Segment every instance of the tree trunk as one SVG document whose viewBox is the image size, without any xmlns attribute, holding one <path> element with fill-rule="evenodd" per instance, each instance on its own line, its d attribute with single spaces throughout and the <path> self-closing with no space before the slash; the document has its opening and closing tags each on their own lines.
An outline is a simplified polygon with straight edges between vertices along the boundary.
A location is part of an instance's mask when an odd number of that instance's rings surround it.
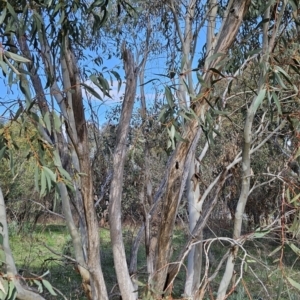
<svg viewBox="0 0 300 300">
<path fill-rule="evenodd" d="M 156 272 L 153 280 L 154 286 L 154 290 L 162 293 L 165 287 L 168 268 L 173 230 L 179 202 L 184 189 L 185 182 L 187 175 L 184 171 L 189 167 L 191 146 L 195 141 L 198 130 L 198 120 L 194 119 L 186 123 L 183 137 L 186 142 L 179 142 L 171 159 L 167 181 L 167 186 L 165 195 L 163 201 L 163 206 L 161 216 L 160 230 L 158 238 L 158 248 L 156 262 Z M 224 20 L 219 34 L 214 53 L 222 53 L 226 54 L 228 50 L 235 38 L 245 13 L 247 12 L 250 1 L 239 0 L 235 0 L 229 9 L 228 17 Z M 209 107 L 204 98 L 209 96 L 210 91 L 207 87 L 203 87 L 200 94 L 194 100 L 191 106 L 197 116 L 204 116 Z M 222 59 L 219 57 L 210 63 L 210 67 L 214 67 Z M 205 81 L 209 83 L 213 73 L 208 71 L 205 77 Z"/>
<path fill-rule="evenodd" d="M 199 162 L 193 157 L 187 182 L 187 189 L 188 193 L 187 197 L 188 201 L 189 221 L 189 229 L 191 234 L 197 222 L 200 217 L 202 210 L 202 206 L 203 202 L 200 202 L 200 189 L 198 180 L 200 175 L 199 170 Z M 200 283 L 201 270 L 202 260 L 202 243 L 197 243 L 199 244 L 193 246 L 188 256 L 187 272 L 185 286 L 184 294 L 189 297 L 190 297 L 194 294 Z"/>
<path fill-rule="evenodd" d="M 73 243 L 75 257 L 78 264 L 78 269 L 81 275 L 84 289 L 87 295 L 91 293 L 90 282 L 90 276 L 85 261 L 84 252 L 84 248 L 82 244 L 82 239 L 85 239 L 84 235 L 80 236 L 75 224 L 71 210 L 70 200 L 66 185 L 63 183 L 59 183 L 58 186 L 62 203 L 62 208 L 66 221 L 67 226 L 72 239 L 72 245 Z M 37 96 L 37 103 L 43 115 L 50 110 L 47 103 L 40 77 L 39 77 L 35 68 L 31 63 L 26 63 L 27 67 L 34 89 L 35 93 Z M 64 165 L 68 165 L 68 149 L 64 143 L 64 137 L 59 138 L 58 135 L 54 135 L 54 128 L 52 132 L 47 133 L 56 136 L 56 145 L 62 144 L 62 149 L 58 149 L 59 147 L 53 145 L 54 149 L 54 156 L 57 158 L 55 163 L 57 167 L 65 168 Z M 46 68 L 48 68 L 52 76 L 54 76 L 54 71 L 51 62 L 50 51 L 46 41 L 41 39 L 41 44 L 44 51 L 43 61 Z M 20 49 L 25 57 L 29 59 L 31 58 L 31 54 L 25 36 L 19 36 L 18 41 Z M 63 104 L 62 97 L 58 92 L 58 88 L 55 81 L 52 86 L 52 90 L 55 98 L 57 98 L 57 102 Z M 73 158 L 73 164 L 75 164 L 76 169 L 80 169 L 77 157 L 75 162 Z M 46 136 L 46 140 L 51 144 L 52 144 L 51 136 Z M 45 132 L 43 132 L 43 128 L 39 127 L 40 132 L 44 138 L 45 136 Z M 60 150 L 61 156 L 59 153 Z"/>
<path fill-rule="evenodd" d="M 83 101 L 82 97 L 79 73 L 75 57 L 66 39 L 66 47 L 62 55 L 66 62 L 67 70 L 64 71 L 69 75 L 70 85 L 68 90 L 72 89 L 71 95 L 74 120 L 75 124 L 71 126 L 71 130 L 75 127 L 76 132 L 68 131 L 77 155 L 80 169 L 78 171 L 84 174 L 80 178 L 78 190 L 82 194 L 84 214 L 86 222 L 87 238 L 87 264 L 90 275 L 91 293 L 90 297 L 95 300 L 101 299 L 106 300 L 108 299 L 106 287 L 101 267 L 100 256 L 100 250 L 99 229 L 94 206 L 94 201 L 93 184 L 90 157 L 88 134 L 84 111 Z"/>
<path fill-rule="evenodd" d="M 113 175 L 110 189 L 109 204 L 109 212 L 110 232 L 113 251 L 115 271 L 116 271 L 119 288 L 123 299 L 133 300 L 137 299 L 137 293 L 135 293 L 133 284 L 129 274 L 126 258 L 125 248 L 122 235 L 121 212 L 121 204 L 123 185 L 123 177 L 126 149 L 126 140 L 128 135 L 131 117 L 136 93 L 138 69 L 135 66 L 133 55 L 130 50 L 126 49 L 126 47 L 123 43 L 122 55 L 124 63 L 126 78 L 126 85 L 125 94 L 122 106 L 122 110 L 117 132 L 117 140 L 113 158 Z"/>
<path fill-rule="evenodd" d="M 234 239 L 238 239 L 241 235 L 242 223 L 242 218 L 248 198 L 250 187 L 251 165 L 251 154 L 252 132 L 252 126 L 255 115 L 258 108 L 263 99 L 267 89 L 268 81 L 267 75 L 269 62 L 269 56 L 273 49 L 276 35 L 286 7 L 287 1 L 284 1 L 279 14 L 273 27 L 271 39 L 269 35 L 269 22 L 265 22 L 263 26 L 263 46 L 261 60 L 261 68 L 260 79 L 257 91 L 257 95 L 253 100 L 248 110 L 244 128 L 244 140 L 242 160 L 242 174 L 241 191 L 235 214 L 233 237 Z M 226 293 L 233 274 L 235 262 L 239 249 L 238 245 L 234 245 L 227 262 L 223 277 L 220 283 L 218 291 L 217 300 L 222 300 L 227 298 Z M 264 14 L 264 19 L 269 21 L 270 15 L 270 6 L 268 6 Z"/>
<path fill-rule="evenodd" d="M 1 234 L 3 238 L 3 248 L 5 255 L 5 262 L 7 269 L 7 274 L 6 272 L 8 278 L 13 281 L 15 287 L 17 292 L 17 299 L 24 300 L 46 300 L 42 296 L 32 291 L 30 291 L 23 287 L 19 279 L 19 275 L 17 271 L 9 243 L 9 236 L 7 223 L 6 212 L 6 208 L 1 188 L 0 189 L 0 222 L 2 230 Z"/>
</svg>

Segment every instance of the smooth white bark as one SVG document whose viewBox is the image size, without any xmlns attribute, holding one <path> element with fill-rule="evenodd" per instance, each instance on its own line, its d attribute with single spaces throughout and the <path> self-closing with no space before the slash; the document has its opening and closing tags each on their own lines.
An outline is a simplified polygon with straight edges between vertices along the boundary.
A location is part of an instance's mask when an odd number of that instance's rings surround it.
<svg viewBox="0 0 300 300">
<path fill-rule="evenodd" d="M 132 52 L 123 44 L 122 54 L 126 76 L 126 86 L 120 119 L 117 132 L 117 140 L 113 158 L 113 173 L 109 198 L 109 211 L 110 233 L 114 260 L 114 264 L 116 271 L 119 288 L 123 299 L 130 300 L 135 300 L 138 296 L 135 288 L 130 276 L 126 258 L 125 248 L 122 234 L 121 211 L 121 205 L 123 186 L 123 177 L 126 149 L 126 140 L 128 135 L 131 117 L 136 93 L 138 69 L 135 65 L 135 63 Z"/>
</svg>

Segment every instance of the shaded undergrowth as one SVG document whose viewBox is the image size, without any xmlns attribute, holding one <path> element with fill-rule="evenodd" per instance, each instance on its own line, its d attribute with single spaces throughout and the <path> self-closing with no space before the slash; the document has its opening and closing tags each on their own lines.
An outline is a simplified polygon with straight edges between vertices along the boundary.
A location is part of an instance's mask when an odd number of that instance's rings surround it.
<svg viewBox="0 0 300 300">
<path fill-rule="evenodd" d="M 68 257 L 73 257 L 72 243 L 66 227 L 62 224 L 49 224 L 47 225 L 37 225 L 34 231 L 28 230 L 19 232 L 10 226 L 10 243 L 19 273 L 29 285 L 38 277 L 46 273 L 45 278 L 68 299 L 81 300 L 86 299 L 82 291 L 80 277 L 74 264 Z M 299 292 L 288 282 L 287 277 L 300 283 L 300 267 L 299 256 L 287 246 L 281 249 L 280 244 L 280 238 L 275 234 L 262 238 L 246 242 L 244 246 L 248 254 L 246 261 L 242 260 L 242 251 L 236 263 L 236 279 L 243 271 L 243 279 L 228 299 L 234 300 L 259 299 L 286 299 L 293 300 L 298 299 Z M 108 290 L 113 299 L 117 299 L 118 293 L 109 233 L 109 229 L 103 228 L 100 231 L 101 253 L 101 263 Z M 208 274 L 212 274 L 221 258 L 230 247 L 229 243 L 218 241 L 212 247 L 208 256 L 210 267 Z M 139 287 L 141 294 L 147 290 L 146 255 L 142 244 L 138 254 L 138 279 L 140 283 Z M 185 228 L 177 228 L 173 237 L 173 253 L 174 261 L 184 244 L 188 233 Z M 182 297 L 184 286 L 186 269 L 183 265 L 174 283 L 173 290 L 173 297 L 178 299 Z M 220 227 L 213 224 L 204 234 L 205 239 L 222 235 L 229 237 L 232 233 L 224 226 Z M 128 226 L 124 231 L 123 235 L 128 256 L 137 229 Z M 223 271 L 224 265 L 217 276 L 209 285 L 210 299 L 214 299 Z M 59 295 L 55 297 L 44 291 L 45 299 L 65 299 Z M 203 262 L 203 272 L 205 269 L 205 256 Z"/>
</svg>

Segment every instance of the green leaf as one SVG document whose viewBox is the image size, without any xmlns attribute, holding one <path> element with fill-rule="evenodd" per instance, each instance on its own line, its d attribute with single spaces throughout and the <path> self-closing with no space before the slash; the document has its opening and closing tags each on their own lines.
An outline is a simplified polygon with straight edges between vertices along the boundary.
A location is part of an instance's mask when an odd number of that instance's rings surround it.
<svg viewBox="0 0 300 300">
<path fill-rule="evenodd" d="M 51 126 L 50 115 L 49 111 L 47 111 L 44 116 L 43 118 L 47 131 L 48 129 L 49 134 L 50 134 L 52 130 L 51 131 Z"/>
<path fill-rule="evenodd" d="M 7 299 L 9 300 L 13 300 L 16 299 L 17 293 L 17 292 L 14 282 L 11 280 L 9 280 L 8 287 L 9 288 L 8 293 Z"/>
<path fill-rule="evenodd" d="M 206 59 L 206 64 L 208 64 L 217 58 L 223 56 L 224 58 L 225 54 L 223 53 L 216 53 L 210 56 Z"/>
<path fill-rule="evenodd" d="M 45 195 L 46 188 L 46 184 L 47 182 L 46 183 L 47 178 L 46 180 L 46 175 L 44 169 L 42 169 L 41 172 L 41 184 L 40 197 L 41 197 Z"/>
<path fill-rule="evenodd" d="M 21 75 L 19 71 L 13 66 L 6 56 L 4 56 L 4 59 L 7 64 L 12 70 L 15 74 L 20 75 Z"/>
<path fill-rule="evenodd" d="M 214 72 L 212 73 L 216 73 L 222 77 L 225 78 L 225 76 L 218 70 L 214 68 L 213 68 L 208 69 Z"/>
<path fill-rule="evenodd" d="M 15 13 L 14 9 L 10 3 L 8 2 L 10 1 L 6 1 L 6 5 L 9 12 L 15 20 L 17 22 L 18 22 L 18 18 L 16 13 Z"/>
<path fill-rule="evenodd" d="M 175 131 L 175 138 L 177 141 L 186 142 L 186 139 L 185 139 L 180 135 L 178 131 Z"/>
<path fill-rule="evenodd" d="M 0 161 L 2 159 L 4 155 L 7 148 L 5 145 L 0 151 Z"/>
<path fill-rule="evenodd" d="M 54 11 L 52 12 L 54 13 L 58 12 L 61 7 L 63 6 L 63 2 L 58 2 L 55 7 Z M 50 6 L 51 1 L 49 4 Z"/>
<path fill-rule="evenodd" d="M 227 111 L 224 111 L 215 109 L 213 109 L 213 113 L 215 113 L 217 115 L 228 115 L 231 114 Z"/>
<path fill-rule="evenodd" d="M 201 85 L 202 86 L 204 87 L 207 86 L 207 85 L 204 80 L 202 76 L 201 76 L 199 72 L 196 73 L 197 78 Z"/>
<path fill-rule="evenodd" d="M 100 100 L 104 100 L 103 99 L 95 90 L 96 89 L 94 89 L 88 85 L 84 83 L 81 83 L 82 86 L 84 86 L 88 93 L 89 93 L 95 97 Z"/>
<path fill-rule="evenodd" d="M 4 22 L 6 15 L 7 11 L 6 6 L 2 11 L 0 18 L 0 25 Z"/>
<path fill-rule="evenodd" d="M 277 107 L 278 111 L 278 112 L 281 116 L 282 112 L 280 102 L 279 102 L 277 94 L 273 91 L 272 94 L 272 98 L 274 101 Z"/>
<path fill-rule="evenodd" d="M 289 246 L 294 252 L 296 254 L 299 256 L 300 256 L 300 249 L 290 241 L 285 242 L 289 245 Z"/>
<path fill-rule="evenodd" d="M 14 116 L 13 120 L 16 121 L 20 115 L 23 111 L 23 110 L 22 106 L 20 106 L 17 111 L 15 115 Z"/>
<path fill-rule="evenodd" d="M 46 183 L 47 183 L 46 190 L 46 194 L 48 190 L 49 191 L 50 191 L 52 186 L 51 179 L 50 175 L 48 173 L 44 168 L 43 166 L 43 170 L 45 171 Z"/>
<path fill-rule="evenodd" d="M 53 155 L 53 161 L 55 166 L 57 167 L 61 167 L 61 162 L 60 157 L 57 151 L 58 150 L 54 150 Z"/>
<path fill-rule="evenodd" d="M 32 101 L 31 100 L 31 96 L 28 84 L 28 82 L 24 80 L 20 80 L 19 82 L 19 86 L 22 93 L 25 95 L 28 105 L 29 106 Z"/>
<path fill-rule="evenodd" d="M 101 75 L 99 77 L 98 75 L 99 86 L 101 90 L 104 94 L 110 98 L 112 97 L 109 94 L 110 88 L 108 83 L 106 79 Z"/>
<path fill-rule="evenodd" d="M 0 299 L 2 300 L 6 299 L 7 295 L 6 289 L 7 291 L 8 289 L 8 285 L 7 280 L 4 280 L 4 278 L 0 277 Z"/>
<path fill-rule="evenodd" d="M 271 230 L 258 230 L 260 231 L 256 231 L 254 234 L 254 238 L 261 238 L 268 234 L 270 231 Z"/>
<path fill-rule="evenodd" d="M 21 62 L 26 63 L 31 62 L 30 60 L 26 58 L 11 52 L 7 51 L 4 52 L 4 53 L 6 57 L 8 57 L 12 59 L 17 62 Z"/>
<path fill-rule="evenodd" d="M 290 198 L 290 191 L 288 187 L 286 191 L 286 196 L 289 203 L 290 203 L 291 199 Z"/>
<path fill-rule="evenodd" d="M 276 80 L 281 87 L 285 89 L 287 89 L 286 85 L 285 85 L 280 76 L 278 73 L 274 73 Z"/>
<path fill-rule="evenodd" d="M 162 76 L 163 77 L 170 78 L 169 74 L 167 75 L 159 73 L 153 73 L 153 75 Z M 184 75 L 180 73 L 179 75 Z"/>
<path fill-rule="evenodd" d="M 259 48 L 248 52 L 246 55 L 246 58 L 248 56 L 252 56 L 253 55 L 261 52 L 262 50 L 263 49 Z"/>
<path fill-rule="evenodd" d="M 191 118 L 190 119 L 188 115 L 187 117 L 187 114 L 183 111 L 179 111 L 179 113 L 177 113 L 185 119 L 189 121 L 193 120 Z"/>
<path fill-rule="evenodd" d="M 33 279 L 33 282 L 37 285 L 38 289 L 38 292 L 41 293 L 43 292 L 43 287 L 42 283 L 38 280 Z"/>
<path fill-rule="evenodd" d="M 53 289 L 50 283 L 49 282 L 49 281 L 43 279 L 42 282 L 45 287 L 50 293 L 51 295 L 56 296 L 57 296 L 57 295 Z"/>
<path fill-rule="evenodd" d="M 153 81 L 160 80 L 156 78 L 152 79 L 151 79 L 144 83 L 139 85 L 140 87 L 143 86 L 144 86 L 149 83 Z"/>
<path fill-rule="evenodd" d="M 66 170 L 61 167 L 58 167 L 58 169 L 60 173 L 64 178 L 70 182 L 72 181 L 72 180 L 69 174 Z"/>
<path fill-rule="evenodd" d="M 286 277 L 289 282 L 292 286 L 300 291 L 300 284 L 291 278 L 290 277 Z"/>
<path fill-rule="evenodd" d="M 55 184 L 56 180 L 56 175 L 57 174 L 53 173 L 53 171 L 48 168 L 44 166 L 43 167 L 43 168 L 45 171 L 49 176 L 52 182 L 53 181 Z"/>
<path fill-rule="evenodd" d="M 0 61 L 0 66 L 5 74 L 7 75 L 8 73 L 7 65 L 1 60 Z"/>
<path fill-rule="evenodd" d="M 290 77 L 281 67 L 277 66 L 274 67 L 275 71 L 276 72 L 277 72 L 281 73 L 288 82 L 292 85 L 293 85 L 293 84 Z"/>
<path fill-rule="evenodd" d="M 253 109 L 255 113 L 256 111 L 262 102 L 265 97 L 266 93 L 266 89 L 261 89 L 258 94 L 255 100 L 254 99 Z"/>
<path fill-rule="evenodd" d="M 54 112 L 53 115 L 54 127 L 57 132 L 61 132 L 61 126 L 62 124 L 60 119 L 58 115 Z"/>
<path fill-rule="evenodd" d="M 158 121 L 160 121 L 164 122 L 163 116 L 164 118 L 165 116 L 166 111 L 168 108 L 167 107 L 163 107 L 158 117 Z"/>
<path fill-rule="evenodd" d="M 175 106 L 173 98 L 173 96 L 169 87 L 167 85 L 165 88 L 165 93 L 167 101 L 171 109 L 172 108 Z"/>
<path fill-rule="evenodd" d="M 273 256 L 273 255 L 282 249 L 282 246 L 281 245 L 279 246 L 271 252 L 268 256 L 269 257 Z"/>
<path fill-rule="evenodd" d="M 118 82 L 118 94 L 119 92 L 122 84 L 122 80 L 119 74 L 115 71 L 110 71 L 114 76 L 117 80 Z"/>
<path fill-rule="evenodd" d="M 50 273 L 49 268 L 47 271 L 40 276 L 38 277 L 41 278 L 42 278 L 46 276 Z"/>
<path fill-rule="evenodd" d="M 294 198 L 289 201 L 289 204 L 291 204 L 298 200 L 300 196 L 300 192 L 299 194 L 297 194 Z"/>
<path fill-rule="evenodd" d="M 169 149 L 172 145 L 172 143 L 170 139 L 168 139 L 167 144 L 167 149 Z"/>
</svg>

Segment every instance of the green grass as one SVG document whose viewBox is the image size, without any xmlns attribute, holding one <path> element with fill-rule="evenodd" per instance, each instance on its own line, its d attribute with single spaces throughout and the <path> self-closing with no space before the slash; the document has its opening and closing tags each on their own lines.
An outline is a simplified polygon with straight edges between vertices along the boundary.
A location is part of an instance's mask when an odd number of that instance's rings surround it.
<svg viewBox="0 0 300 300">
<path fill-rule="evenodd" d="M 45 277 L 54 287 L 58 289 L 69 299 L 85 299 L 81 287 L 81 282 L 79 274 L 75 270 L 71 262 L 55 254 L 45 247 L 46 245 L 57 253 L 69 254 L 70 242 L 71 240 L 66 228 L 62 225 L 49 225 L 47 226 L 38 226 L 34 232 L 24 232 L 17 234 L 12 234 L 10 238 L 10 243 L 17 267 L 21 274 L 28 282 L 36 276 L 34 275 L 41 275 L 49 270 L 49 274 Z M 61 297 L 52 297 L 48 294 L 46 299 L 64 299 Z"/>
<path fill-rule="evenodd" d="M 44 277 L 54 286 L 61 291 L 68 299 L 81 300 L 86 299 L 82 291 L 80 277 L 72 263 L 66 259 L 51 252 L 47 247 L 58 253 L 72 256 L 72 242 L 65 225 L 56 224 L 37 226 L 34 231 L 29 226 L 21 233 L 14 229 L 13 223 L 10 227 L 10 243 L 17 267 L 28 282 L 36 276 L 40 276 L 49 270 L 49 274 Z M 283 264 L 278 268 L 279 251 L 270 258 L 269 254 L 279 245 L 272 240 L 259 239 L 248 242 L 244 245 L 248 252 L 256 261 L 250 257 L 244 273 L 243 280 L 236 290 L 228 299 L 237 300 L 251 299 L 249 295 L 254 299 L 267 299 L 267 292 L 270 299 L 279 300 L 297 300 L 299 292 L 288 283 L 286 278 L 290 277 L 298 283 L 300 282 L 300 264 L 299 257 L 287 245 L 284 250 Z M 102 268 L 109 293 L 115 287 L 112 293 L 117 292 L 115 285 L 116 278 L 111 247 L 109 229 L 100 229 L 100 235 Z M 145 251 L 142 243 L 138 255 L 138 263 L 139 281 L 145 284 L 141 286 L 141 290 L 145 290 L 147 280 Z M 215 269 L 221 257 L 228 249 L 227 245 L 216 242 L 211 250 L 211 269 L 209 275 Z M 173 238 L 173 260 L 177 256 L 185 242 L 186 232 L 182 228 L 175 230 Z M 173 290 L 173 298 L 180 298 L 183 292 L 186 268 L 182 267 L 174 283 Z M 134 239 L 136 228 L 127 228 L 123 233 L 126 251 L 129 258 L 130 248 Z M 210 286 L 212 291 L 216 291 L 223 273 L 224 266 Z M 55 297 L 46 294 L 45 299 L 64 299 L 60 296 Z M 236 263 L 238 273 L 241 261 L 239 258 Z"/>
</svg>

